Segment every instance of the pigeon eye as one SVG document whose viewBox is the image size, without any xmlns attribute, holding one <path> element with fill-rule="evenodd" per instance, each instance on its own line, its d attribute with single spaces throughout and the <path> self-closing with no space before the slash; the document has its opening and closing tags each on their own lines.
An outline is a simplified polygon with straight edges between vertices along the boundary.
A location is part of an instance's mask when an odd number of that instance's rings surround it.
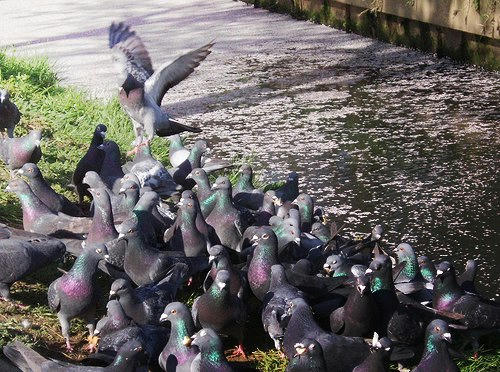
<svg viewBox="0 0 500 372">
<path fill-rule="evenodd" d="M 188 207 L 192 207 L 194 205 L 192 203 L 188 203 L 187 205 Z"/>
<path fill-rule="evenodd" d="M 133 229 L 129 229 L 128 232 L 128 233 L 132 233 Z"/>
<path fill-rule="evenodd" d="M 313 350 L 315 347 L 314 343 L 313 345 L 312 343 L 309 347 L 310 350 Z"/>
<path fill-rule="evenodd" d="M 335 260 L 333 260 L 332 263 L 335 264 L 338 262 Z"/>
<path fill-rule="evenodd" d="M 96 196 L 100 196 L 100 192 L 96 192 Z"/>
<path fill-rule="evenodd" d="M 441 330 L 439 326 L 436 326 L 435 329 L 438 333 L 440 330 Z"/>
<path fill-rule="evenodd" d="M 96 249 L 96 252 L 100 254 L 101 252 L 102 254 L 102 250 L 103 249 L 100 248 Z"/>
<path fill-rule="evenodd" d="M 174 309 L 172 310 L 171 311 L 172 314 L 176 314 L 177 312 L 178 311 Z"/>
<path fill-rule="evenodd" d="M 29 172 L 33 172 L 33 169 L 30 168 L 28 171 Z"/>
<path fill-rule="evenodd" d="M 196 170 L 195 175 L 199 175 L 200 173 L 201 172 L 197 171 Z"/>
<path fill-rule="evenodd" d="M 268 239 L 269 238 L 269 234 L 265 233 L 267 234 L 263 234 L 262 237 L 264 239 Z"/>
</svg>

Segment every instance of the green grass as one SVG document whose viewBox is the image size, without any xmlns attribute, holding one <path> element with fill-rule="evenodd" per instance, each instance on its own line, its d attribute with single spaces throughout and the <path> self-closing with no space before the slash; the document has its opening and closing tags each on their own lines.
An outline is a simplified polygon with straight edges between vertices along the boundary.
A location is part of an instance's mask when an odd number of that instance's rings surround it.
<svg viewBox="0 0 500 372">
<path fill-rule="evenodd" d="M 36 128 L 43 130 L 42 148 L 43 156 L 39 166 L 48 182 L 59 192 L 63 193 L 72 200 L 76 200 L 76 195 L 67 186 L 78 161 L 87 149 L 95 126 L 100 122 L 108 126 L 108 138 L 117 142 L 124 153 L 128 149 L 133 138 L 131 124 L 115 98 L 106 102 L 90 98 L 86 92 L 70 87 L 64 87 L 60 83 L 53 67 L 45 58 L 21 58 L 9 56 L 0 51 L 0 86 L 9 89 L 13 100 L 24 114 L 15 131 L 16 137 Z M 82 349 L 86 342 L 86 330 L 82 321 L 72 321 L 71 336 L 76 351 L 66 354 L 56 315 L 48 308 L 46 296 L 48 285 L 61 275 L 54 263 L 11 287 L 14 303 L 0 302 L 0 347 L 14 339 L 18 339 L 41 350 L 44 355 L 64 359 L 82 359 L 87 353 Z M 264 333 L 260 320 L 259 304 L 250 303 L 251 315 L 248 321 L 246 347 L 251 359 L 246 362 L 236 362 L 238 366 L 265 371 L 285 371 L 286 362 L 279 352 L 274 350 L 270 338 Z M 458 362 L 462 371 L 473 372 L 498 370 L 500 365 L 500 345 L 494 338 L 487 341 L 476 359 L 469 353 Z M 0 222 L 18 226 L 22 225 L 22 214 L 16 197 L 4 191 L 9 178 L 9 172 L 2 163 L 0 167 Z M 153 153 L 160 160 L 168 164 L 168 144 L 167 140 L 156 138 L 152 146 Z M 199 293 L 199 279 L 196 284 L 182 292 L 178 298 L 190 304 Z M 252 157 L 233 159 L 235 166 L 229 173 L 231 181 L 235 182 L 238 166 L 245 162 L 253 162 Z M 100 275 L 99 282 L 104 294 L 109 290 L 109 278 Z M 279 187 L 280 183 L 265 186 L 256 173 L 255 186 L 267 189 Z M 72 258 L 61 264 L 66 270 L 72 265 Z M 99 309 L 99 314 L 104 314 L 104 302 Z M 21 308 L 15 304 L 24 304 L 27 308 Z M 103 296 L 102 303 L 107 299 Z"/>
</svg>

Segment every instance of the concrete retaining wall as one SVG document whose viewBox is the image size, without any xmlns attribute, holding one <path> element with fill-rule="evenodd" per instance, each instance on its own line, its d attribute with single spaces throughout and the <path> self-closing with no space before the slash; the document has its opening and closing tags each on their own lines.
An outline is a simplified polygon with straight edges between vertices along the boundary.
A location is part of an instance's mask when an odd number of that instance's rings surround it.
<svg viewBox="0 0 500 372">
<path fill-rule="evenodd" d="M 306 19 L 386 41 L 444 55 L 500 71 L 500 0 L 242 0 L 248 3 L 274 11 L 288 13 L 300 19 Z"/>
</svg>

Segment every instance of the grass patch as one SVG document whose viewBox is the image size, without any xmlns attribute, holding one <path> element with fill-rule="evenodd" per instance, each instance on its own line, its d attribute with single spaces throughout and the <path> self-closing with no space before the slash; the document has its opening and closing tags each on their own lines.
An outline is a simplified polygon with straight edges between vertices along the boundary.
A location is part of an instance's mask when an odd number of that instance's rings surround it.
<svg viewBox="0 0 500 372">
<path fill-rule="evenodd" d="M 12 98 L 24 115 L 16 128 L 16 136 L 24 135 L 31 129 L 41 129 L 43 133 L 42 148 L 43 156 L 38 165 L 45 177 L 55 190 L 76 202 L 76 194 L 67 188 L 76 164 L 87 149 L 95 126 L 100 122 L 108 126 L 108 138 L 117 142 L 123 152 L 130 147 L 133 136 L 128 116 L 122 111 L 116 98 L 105 101 L 90 98 L 85 92 L 74 88 L 61 86 L 53 67 L 46 58 L 16 58 L 0 52 L 0 86 L 10 90 Z M 0 348 L 14 338 L 33 346 L 47 356 L 68 360 L 80 360 L 88 354 L 82 349 L 86 342 L 86 329 L 82 320 L 71 321 L 71 340 L 76 350 L 72 353 L 67 354 L 56 316 L 48 307 L 46 295 L 49 284 L 62 274 L 57 269 L 57 264 L 53 264 L 28 277 L 24 281 L 15 283 L 12 288 L 14 303 L 0 302 Z M 240 369 L 266 371 L 285 371 L 286 361 L 273 347 L 272 342 L 263 330 L 260 318 L 260 304 L 251 302 L 245 344 L 250 357 L 248 361 L 233 361 Z M 497 339 L 487 341 L 476 359 L 469 352 L 465 359 L 458 361 L 461 371 L 497 371 L 500 364 L 500 346 Z M 2 163 L 0 169 L 0 222 L 18 226 L 22 226 L 22 216 L 17 197 L 4 191 L 9 178 L 9 172 Z M 168 164 L 168 141 L 156 137 L 152 145 L 153 152 L 158 159 Z M 179 300 L 191 304 L 200 293 L 199 286 L 203 278 L 198 278 L 196 284 L 180 293 Z M 110 279 L 100 274 L 98 281 L 104 294 L 97 314 L 104 315 L 106 299 L 110 284 Z M 233 159 L 235 166 L 229 174 L 231 181 L 235 181 L 238 167 L 245 162 L 252 163 L 254 159 L 246 157 Z M 256 172 L 255 185 L 266 190 L 280 187 L 282 183 L 264 185 Z M 64 269 L 69 269 L 74 261 L 70 258 L 61 264 Z"/>
</svg>

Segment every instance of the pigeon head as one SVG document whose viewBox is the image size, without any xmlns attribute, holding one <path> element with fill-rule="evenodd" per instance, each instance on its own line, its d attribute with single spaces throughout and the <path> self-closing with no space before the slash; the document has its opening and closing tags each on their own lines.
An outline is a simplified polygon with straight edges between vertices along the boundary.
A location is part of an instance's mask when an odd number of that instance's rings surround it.
<svg viewBox="0 0 500 372">
<path fill-rule="evenodd" d="M 179 319 L 186 319 L 187 317 L 191 317 L 191 313 L 188 307 L 184 304 L 180 302 L 172 302 L 166 306 L 160 318 L 160 322 L 165 322 L 167 321 L 174 322 Z"/>
<path fill-rule="evenodd" d="M 208 184 L 208 177 L 206 173 L 203 169 L 199 168 L 194 168 L 188 175 L 186 178 L 189 179 L 193 179 L 197 184 L 201 182 L 201 183 Z"/>
<path fill-rule="evenodd" d="M 138 177 L 135 174 L 131 173 L 127 173 L 122 177 L 121 181 L 122 185 L 127 181 L 132 181 L 136 183 L 138 185 L 140 185 L 140 181 Z"/>
<path fill-rule="evenodd" d="M 9 192 L 11 192 L 15 193 L 19 195 L 24 194 L 30 191 L 32 191 L 31 190 L 28 184 L 23 180 L 19 178 L 15 178 L 11 180 L 10 181 L 5 190 Z"/>
<path fill-rule="evenodd" d="M 119 298 L 128 294 L 133 290 L 132 287 L 131 283 L 127 280 L 123 279 L 117 279 L 112 283 L 109 294 L 109 298 L 112 299 Z"/>
<path fill-rule="evenodd" d="M 102 145 L 102 150 L 106 153 L 106 157 L 107 157 L 116 162 L 120 162 L 120 151 L 119 147 L 117 143 L 113 141 L 105 141 Z"/>
<path fill-rule="evenodd" d="M 194 143 L 193 148 L 193 150 L 197 153 L 205 153 L 210 151 L 210 149 L 208 146 L 208 145 L 207 141 L 203 140 L 198 140 Z"/>
<path fill-rule="evenodd" d="M 437 289 L 442 288 L 456 287 L 456 275 L 454 266 L 448 261 L 443 261 L 436 266 L 436 275 L 433 282 Z"/>
<path fill-rule="evenodd" d="M 405 261 L 409 259 L 415 259 L 416 257 L 413 249 L 409 244 L 405 243 L 401 243 L 392 251 L 397 255 L 399 262 Z"/>
<path fill-rule="evenodd" d="M 210 328 L 203 328 L 192 336 L 191 337 L 192 340 L 191 345 L 195 345 L 199 347 L 200 351 L 203 353 L 210 352 L 214 352 L 218 353 L 222 358 L 222 343 L 219 337 L 215 331 Z"/>
<path fill-rule="evenodd" d="M 107 131 L 107 129 L 106 125 L 102 124 L 98 124 L 96 127 L 94 132 L 94 136 L 99 137 L 102 139 L 104 139 L 106 135 Z"/>
<path fill-rule="evenodd" d="M 400 277 L 406 280 L 410 280 L 414 279 L 419 272 L 420 271 L 418 265 L 417 259 L 413 249 L 409 244 L 405 243 L 401 243 L 393 250 L 397 257 L 399 262 L 404 262 L 406 263 L 404 267 L 400 273 Z"/>
<path fill-rule="evenodd" d="M 209 263 L 213 262 L 217 263 L 220 258 L 223 257 L 228 257 L 228 254 L 224 246 L 220 245 L 215 245 L 213 246 L 212 246 L 207 249 L 209 254 Z"/>
<path fill-rule="evenodd" d="M 345 259 L 338 255 L 331 255 L 329 256 L 328 256 L 324 265 L 323 266 L 324 271 L 328 274 L 332 273 L 336 270 L 340 268 L 340 266 L 344 263 Z"/>
<path fill-rule="evenodd" d="M 105 188 L 99 187 L 95 188 L 89 188 L 88 190 L 92 195 L 94 200 L 97 205 L 110 204 L 110 197 L 108 193 Z"/>
<path fill-rule="evenodd" d="M 28 136 L 30 144 L 31 143 L 36 147 L 40 146 L 42 135 L 42 134 L 41 130 L 31 130 Z"/>
<path fill-rule="evenodd" d="M 219 272 L 218 270 L 216 277 L 212 286 L 215 286 L 220 291 L 229 291 L 230 289 L 230 275 L 229 271 L 225 270 L 220 270 Z"/>
<path fill-rule="evenodd" d="M 356 289 L 359 293 L 362 296 L 367 294 L 370 293 L 370 282 L 369 278 L 365 275 L 361 275 L 356 278 Z"/>
<path fill-rule="evenodd" d="M 428 353 L 436 350 L 438 346 L 444 342 L 451 343 L 451 336 L 448 325 L 444 320 L 436 319 L 429 323 L 426 329 L 425 344 L 425 352 Z"/>
<path fill-rule="evenodd" d="M 367 275 L 371 278 L 371 291 L 373 292 L 384 289 L 389 290 L 393 289 L 392 266 L 391 260 L 388 256 L 384 255 L 378 255 L 370 264 L 368 268 L 365 273 Z"/>
<path fill-rule="evenodd" d="M 10 94 L 8 90 L 4 89 L 0 89 L 0 103 L 3 104 L 4 102 L 8 102 L 10 99 Z"/>
<path fill-rule="evenodd" d="M 85 242 L 82 242 L 82 247 L 84 251 L 92 253 L 98 256 L 99 258 L 104 259 L 108 259 L 109 257 L 107 248 L 105 244 L 103 243 L 95 243 L 87 244 L 87 241 L 83 241 Z"/>
<path fill-rule="evenodd" d="M 263 226 L 258 228 L 255 232 L 255 234 L 252 238 L 254 246 L 259 246 L 261 249 L 272 250 L 276 251 L 278 246 L 278 240 L 272 228 L 268 226 Z"/>
<path fill-rule="evenodd" d="M 298 182 L 298 178 L 299 178 L 298 174 L 296 172 L 292 172 L 288 174 L 287 181 L 290 182 Z"/>
<path fill-rule="evenodd" d="M 294 204 L 296 204 L 299 208 L 299 209 L 303 206 L 305 206 L 312 205 L 313 201 L 312 197 L 308 194 L 306 193 L 302 193 L 294 200 Z"/>
<path fill-rule="evenodd" d="M 318 341 L 310 338 L 304 338 L 301 342 L 294 344 L 295 353 L 293 359 L 299 358 L 300 359 L 310 359 L 323 358 L 323 351 L 321 346 Z"/>
<path fill-rule="evenodd" d="M 120 225 L 119 225 L 117 229 L 119 233 L 119 238 L 132 237 L 138 236 L 139 230 L 139 226 L 138 219 L 134 214 L 133 216 L 126 220 Z"/>
<path fill-rule="evenodd" d="M 141 100 L 144 91 L 143 86 L 133 75 L 129 74 L 128 74 L 119 91 L 120 95 L 124 94 L 126 98 L 131 98 L 130 95 L 132 93 L 137 93 L 141 95 Z"/>
<path fill-rule="evenodd" d="M 32 163 L 25 163 L 22 168 L 17 171 L 18 174 L 21 175 L 25 176 L 30 179 L 33 179 L 38 177 L 42 174 L 41 173 L 37 165 Z"/>
<path fill-rule="evenodd" d="M 393 346 L 392 342 L 389 338 L 385 337 L 384 337 L 380 339 L 378 335 L 375 331 L 372 341 L 372 350 L 374 351 L 378 350 L 382 350 L 386 353 L 390 353 L 391 351 Z"/>
<path fill-rule="evenodd" d="M 87 171 L 82 181 L 85 184 L 91 187 L 96 189 L 99 188 L 103 184 L 101 179 L 97 172 L 93 171 Z"/>
<path fill-rule="evenodd" d="M 426 256 L 419 256 L 417 259 L 418 264 L 420 269 L 420 271 L 425 280 L 429 281 L 427 282 L 431 282 L 434 280 L 436 273 L 436 269 L 434 265 L 430 259 Z"/>
<path fill-rule="evenodd" d="M 383 228 L 381 225 L 377 225 L 372 229 L 371 236 L 371 241 L 379 241 L 383 233 Z"/>
<path fill-rule="evenodd" d="M 130 195 L 135 194 L 139 195 L 139 191 L 140 187 L 139 184 L 132 180 L 128 180 L 128 181 L 123 182 L 121 187 L 119 191 L 119 194 Z"/>
<path fill-rule="evenodd" d="M 224 176 L 221 176 L 217 178 L 215 183 L 212 186 L 212 190 L 223 190 L 229 193 L 231 192 L 231 183 L 228 177 Z"/>
<path fill-rule="evenodd" d="M 253 173 L 251 166 L 248 164 L 244 164 L 240 167 L 239 172 L 240 174 L 251 178 Z"/>
</svg>

